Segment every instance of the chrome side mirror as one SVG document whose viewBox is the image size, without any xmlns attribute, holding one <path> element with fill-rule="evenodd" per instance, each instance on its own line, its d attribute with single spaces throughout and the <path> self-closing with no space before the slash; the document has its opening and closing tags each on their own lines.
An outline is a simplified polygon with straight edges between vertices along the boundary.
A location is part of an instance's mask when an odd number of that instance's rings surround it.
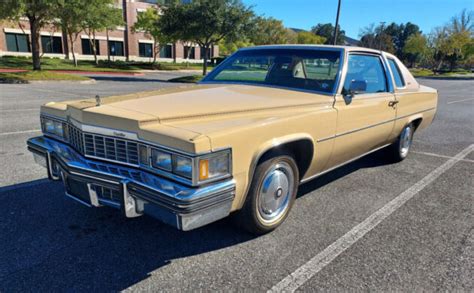
<svg viewBox="0 0 474 293">
<path fill-rule="evenodd" d="M 367 87 L 367 82 L 364 80 L 352 80 L 349 89 L 349 95 L 353 97 L 354 95 L 358 94 L 363 93 L 366 91 Z"/>
</svg>

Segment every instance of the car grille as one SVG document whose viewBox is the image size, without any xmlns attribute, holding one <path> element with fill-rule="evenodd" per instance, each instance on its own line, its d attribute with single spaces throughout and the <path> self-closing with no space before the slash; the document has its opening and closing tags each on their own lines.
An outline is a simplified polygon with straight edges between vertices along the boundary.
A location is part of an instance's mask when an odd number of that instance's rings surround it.
<svg viewBox="0 0 474 293">
<path fill-rule="evenodd" d="M 121 195 L 119 191 L 105 187 L 93 184 L 92 187 L 93 190 L 96 191 L 98 198 L 101 199 L 111 201 L 115 203 L 120 204 L 121 198 L 120 200 Z"/>
<path fill-rule="evenodd" d="M 125 163 L 133 165 L 139 165 L 138 147 L 138 143 L 131 141 L 96 134 L 84 133 L 78 128 L 71 124 L 68 124 L 67 131 L 67 139 L 71 146 L 77 151 L 83 155 L 114 161 L 121 163 Z"/>
</svg>

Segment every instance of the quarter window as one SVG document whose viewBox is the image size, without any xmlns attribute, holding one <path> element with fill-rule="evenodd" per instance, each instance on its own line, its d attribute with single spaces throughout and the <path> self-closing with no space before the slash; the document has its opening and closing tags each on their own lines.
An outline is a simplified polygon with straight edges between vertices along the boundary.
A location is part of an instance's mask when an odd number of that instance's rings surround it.
<svg viewBox="0 0 474 293">
<path fill-rule="evenodd" d="M 366 89 L 363 93 L 374 93 L 387 92 L 387 82 L 384 68 L 381 60 L 378 56 L 355 54 L 351 54 L 353 55 L 349 55 L 348 62 L 348 68 L 344 85 L 344 92 L 348 93 L 351 83 L 355 81 L 362 82 L 366 82 Z"/>
<path fill-rule="evenodd" d="M 405 82 L 399 68 L 394 59 L 390 59 L 389 57 L 388 62 L 395 81 L 396 87 L 400 88 L 405 86 Z"/>
</svg>

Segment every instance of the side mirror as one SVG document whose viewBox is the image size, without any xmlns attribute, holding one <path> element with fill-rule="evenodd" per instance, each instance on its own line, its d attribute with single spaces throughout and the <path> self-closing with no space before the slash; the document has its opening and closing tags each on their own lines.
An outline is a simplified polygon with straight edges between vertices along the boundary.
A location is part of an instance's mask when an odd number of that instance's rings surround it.
<svg viewBox="0 0 474 293">
<path fill-rule="evenodd" d="M 356 94 L 362 93 L 366 91 L 367 87 L 367 82 L 364 80 L 352 80 L 349 89 L 349 95 L 353 96 Z"/>
</svg>

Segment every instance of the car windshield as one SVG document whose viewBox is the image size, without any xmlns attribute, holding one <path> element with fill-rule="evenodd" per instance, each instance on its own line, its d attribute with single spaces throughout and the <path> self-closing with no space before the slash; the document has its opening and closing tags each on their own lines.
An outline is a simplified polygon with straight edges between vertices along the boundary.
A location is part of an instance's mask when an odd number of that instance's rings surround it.
<svg viewBox="0 0 474 293">
<path fill-rule="evenodd" d="M 341 51 L 337 50 L 311 49 L 253 49 L 249 50 L 242 50 L 233 55 L 221 65 L 219 66 L 204 79 L 204 82 L 222 82 L 265 85 L 286 87 L 330 93 L 334 92 L 336 78 L 339 73 L 339 68 Z"/>
</svg>

